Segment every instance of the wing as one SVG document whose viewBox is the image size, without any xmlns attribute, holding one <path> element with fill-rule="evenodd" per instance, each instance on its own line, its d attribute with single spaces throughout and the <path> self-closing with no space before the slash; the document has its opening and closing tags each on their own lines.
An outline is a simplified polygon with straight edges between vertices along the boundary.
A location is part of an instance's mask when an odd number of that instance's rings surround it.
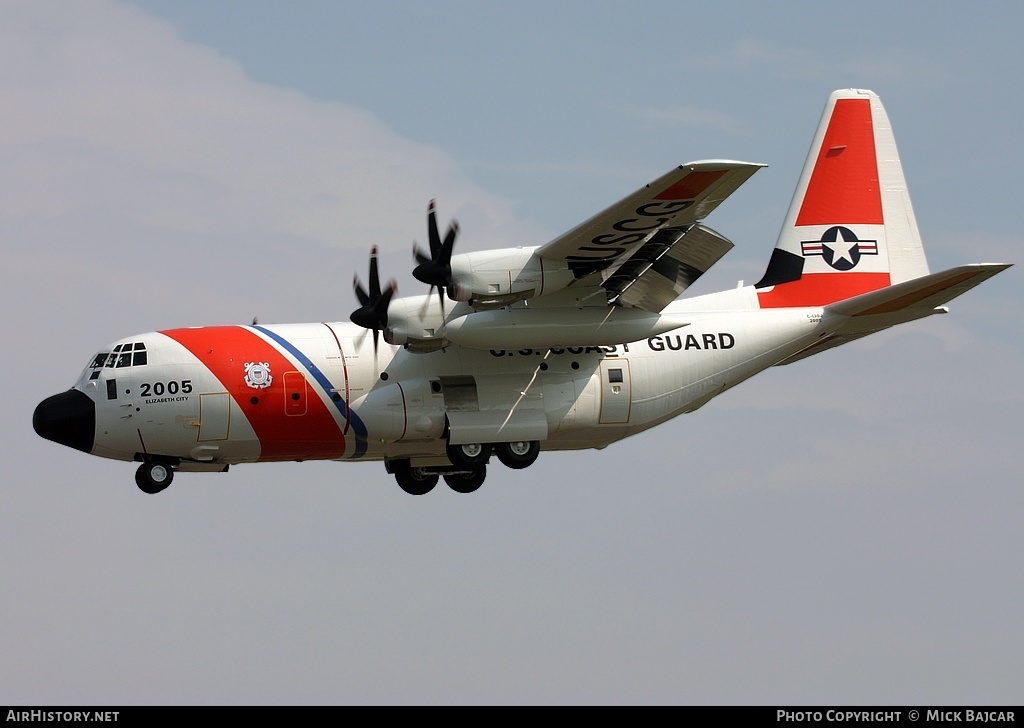
<svg viewBox="0 0 1024 728">
<path fill-rule="evenodd" d="M 663 228 L 627 259 L 602 272 L 601 286 L 606 290 L 609 302 L 657 313 L 661 311 L 733 247 L 733 243 L 714 231 L 698 223 L 685 228 Z"/>
<path fill-rule="evenodd" d="M 542 258 L 566 262 L 581 285 L 602 285 L 608 292 L 609 298 L 623 305 L 659 311 L 663 308 L 732 247 L 732 243 L 708 228 L 697 224 L 760 168 L 767 165 L 725 160 L 696 161 L 678 167 L 537 250 Z"/>
</svg>

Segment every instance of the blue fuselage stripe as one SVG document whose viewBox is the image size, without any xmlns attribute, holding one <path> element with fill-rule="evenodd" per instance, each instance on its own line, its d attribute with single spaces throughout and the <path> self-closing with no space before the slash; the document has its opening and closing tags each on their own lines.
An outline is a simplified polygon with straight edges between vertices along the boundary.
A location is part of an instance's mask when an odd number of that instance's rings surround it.
<svg viewBox="0 0 1024 728">
<path fill-rule="evenodd" d="M 334 399 L 337 393 L 334 386 L 320 368 L 315 365 L 306 355 L 290 342 L 280 335 L 264 327 L 256 325 L 252 328 L 271 338 L 295 358 L 310 374 L 341 414 L 348 419 L 354 433 L 356 448 L 353 457 L 360 458 L 367 452 L 367 430 L 365 425 L 343 398 Z"/>
</svg>

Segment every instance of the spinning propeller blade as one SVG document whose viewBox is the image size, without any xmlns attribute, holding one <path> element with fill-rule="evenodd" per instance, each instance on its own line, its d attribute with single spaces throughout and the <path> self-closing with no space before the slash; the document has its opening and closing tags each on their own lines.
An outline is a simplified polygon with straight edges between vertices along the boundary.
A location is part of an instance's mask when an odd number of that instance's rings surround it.
<svg viewBox="0 0 1024 728">
<path fill-rule="evenodd" d="M 414 257 L 417 262 L 413 274 L 416 279 L 431 286 L 431 292 L 437 286 L 442 315 L 444 312 L 444 288 L 452 286 L 451 258 L 455 240 L 459 230 L 458 223 L 453 219 L 442 242 L 438 231 L 435 200 L 431 200 L 428 209 L 428 223 L 429 255 L 422 251 L 415 242 L 413 247 Z"/>
<path fill-rule="evenodd" d="M 359 280 L 358 275 L 354 277 L 353 283 L 355 294 L 361 306 L 349 316 L 352 322 L 362 327 L 373 331 L 375 356 L 378 348 L 379 332 L 386 329 L 388 321 L 388 308 L 392 297 L 398 288 L 394 281 L 390 282 L 388 288 L 382 291 L 379 278 L 377 258 L 378 250 L 375 245 L 371 251 L 369 273 L 369 291 L 365 290 Z"/>
</svg>

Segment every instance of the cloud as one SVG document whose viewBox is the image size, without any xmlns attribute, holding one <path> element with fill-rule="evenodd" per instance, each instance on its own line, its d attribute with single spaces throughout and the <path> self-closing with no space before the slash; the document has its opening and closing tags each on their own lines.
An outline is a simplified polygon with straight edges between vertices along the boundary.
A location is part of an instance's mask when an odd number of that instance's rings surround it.
<svg viewBox="0 0 1024 728">
<path fill-rule="evenodd" d="M 169 23 L 109 0 L 88 0 L 65 5 L 23 2 L 10 5 L 0 32 L 0 162 L 0 232 L 7 266 L 27 288 L 11 285 L 2 294 L 5 304 L 29 309 L 25 318 L 2 325 L 24 329 L 68 315 L 66 298 L 88 303 L 89 319 L 79 330 L 84 339 L 95 326 L 88 349 L 127 331 L 206 323 L 248 323 L 255 314 L 266 323 L 294 320 L 345 320 L 356 303 L 350 289 L 353 272 L 365 276 L 369 247 L 380 245 L 383 277 L 396 277 L 404 295 L 421 292 L 411 277 L 412 240 L 426 241 L 426 204 L 435 197 L 442 217 L 460 221 L 459 251 L 547 242 L 547 232 L 516 217 L 514 202 L 483 191 L 451 155 L 436 147 L 402 138 L 367 110 L 252 81 L 236 62 L 207 47 L 186 43 Z M 45 294 L 53 288 L 64 292 L 65 301 Z"/>
<path fill-rule="evenodd" d="M 474 237 L 500 244 L 521 244 L 533 232 L 515 224 L 510 204 L 478 188 L 450 156 L 438 148 L 400 138 L 369 112 L 342 104 L 314 100 L 299 93 L 254 82 L 234 62 L 205 47 L 184 43 L 169 24 L 119 4 L 93 0 L 60 6 L 24 2 L 9 8 L 0 36 L 0 89 L 5 100 L 0 114 L 0 151 L 5 167 L 0 213 L 5 220 L 50 227 L 105 215 L 139 227 L 168 232 L 263 239 L 279 236 L 335 248 L 365 248 L 372 243 L 409 245 L 412 235 L 421 231 L 426 203 L 434 196 L 448 201 L 454 215 L 464 208 L 477 226 Z"/>
</svg>

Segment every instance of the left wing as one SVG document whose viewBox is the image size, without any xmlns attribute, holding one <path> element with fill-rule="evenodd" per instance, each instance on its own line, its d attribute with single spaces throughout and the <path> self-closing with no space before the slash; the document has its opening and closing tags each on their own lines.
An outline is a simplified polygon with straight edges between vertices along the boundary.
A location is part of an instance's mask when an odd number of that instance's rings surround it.
<svg viewBox="0 0 1024 728">
<path fill-rule="evenodd" d="M 537 252 L 542 258 L 565 261 L 578 280 L 602 271 L 605 281 L 649 243 L 654 243 L 660 232 L 672 229 L 676 232 L 662 235 L 643 257 L 632 261 L 631 271 L 623 272 L 634 281 L 650 269 L 685 237 L 695 223 L 705 217 L 760 168 L 767 165 L 726 160 L 710 160 L 689 163 L 678 167 L 540 248 Z M 694 256 L 678 255 L 676 259 L 702 273 L 699 263 L 709 266 L 731 247 L 731 243 L 707 228 L 701 228 L 728 245 L 708 262 L 708 237 L 696 246 L 703 249 Z M 613 295 L 624 294 L 624 290 L 609 290 Z M 644 268 L 644 260 L 652 263 Z"/>
<path fill-rule="evenodd" d="M 602 272 L 604 279 L 601 285 L 607 293 L 608 302 L 659 313 L 733 247 L 733 243 L 706 226 L 697 223 L 685 228 L 663 228 L 627 259 Z"/>
</svg>

